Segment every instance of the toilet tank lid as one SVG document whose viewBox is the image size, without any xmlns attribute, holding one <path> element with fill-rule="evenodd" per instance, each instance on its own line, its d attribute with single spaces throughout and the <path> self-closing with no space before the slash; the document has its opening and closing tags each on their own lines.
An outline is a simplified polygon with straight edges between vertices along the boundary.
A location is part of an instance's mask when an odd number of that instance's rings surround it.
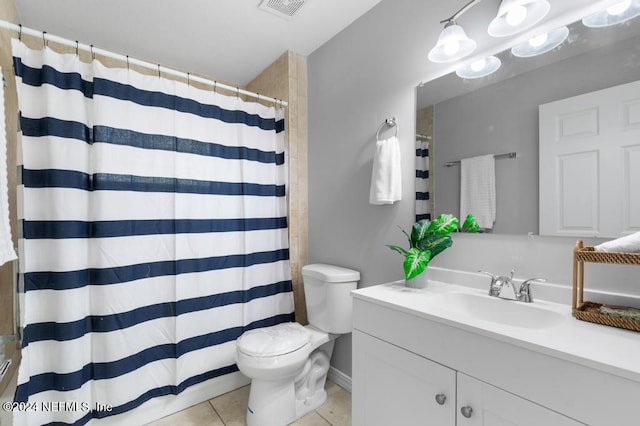
<svg viewBox="0 0 640 426">
<path fill-rule="evenodd" d="M 339 266 L 326 264 L 310 264 L 302 267 L 302 275 L 311 277 L 328 282 L 347 282 L 358 281 L 360 278 L 360 273 L 357 271 Z"/>
</svg>

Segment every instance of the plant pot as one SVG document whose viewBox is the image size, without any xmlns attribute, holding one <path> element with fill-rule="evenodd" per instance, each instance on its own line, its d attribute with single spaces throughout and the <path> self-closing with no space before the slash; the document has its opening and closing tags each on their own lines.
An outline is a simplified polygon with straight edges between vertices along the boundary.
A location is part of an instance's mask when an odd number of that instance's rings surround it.
<svg viewBox="0 0 640 426">
<path fill-rule="evenodd" d="M 413 278 L 408 280 L 404 280 L 406 281 L 406 286 L 410 288 L 414 288 L 421 289 L 427 287 L 428 279 L 427 269 L 425 269 L 425 271 Z"/>
</svg>

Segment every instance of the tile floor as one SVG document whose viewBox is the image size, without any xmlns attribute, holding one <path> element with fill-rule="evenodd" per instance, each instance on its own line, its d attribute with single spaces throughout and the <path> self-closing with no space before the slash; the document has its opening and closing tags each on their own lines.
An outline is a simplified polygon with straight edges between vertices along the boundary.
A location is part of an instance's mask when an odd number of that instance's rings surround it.
<svg viewBox="0 0 640 426">
<path fill-rule="evenodd" d="M 249 385 L 233 391 L 161 419 L 147 426 L 244 426 L 249 392 Z M 318 408 L 292 424 L 296 426 L 351 426 L 351 394 L 331 381 L 327 380 L 325 388 L 328 395 L 327 402 Z M 15 373 L 12 382 L 0 398 L 0 402 L 11 401 L 15 390 Z M 0 411 L 0 426 L 12 426 L 11 413 Z"/>
<path fill-rule="evenodd" d="M 249 394 L 249 385 L 238 389 L 159 420 L 150 424 L 149 426 L 172 426 L 176 425 L 187 426 L 241 426 L 245 425 L 246 408 Z M 328 395 L 327 401 L 320 407 L 292 424 L 296 426 L 351 426 L 351 394 L 334 383 L 328 380 L 325 387 Z"/>
</svg>

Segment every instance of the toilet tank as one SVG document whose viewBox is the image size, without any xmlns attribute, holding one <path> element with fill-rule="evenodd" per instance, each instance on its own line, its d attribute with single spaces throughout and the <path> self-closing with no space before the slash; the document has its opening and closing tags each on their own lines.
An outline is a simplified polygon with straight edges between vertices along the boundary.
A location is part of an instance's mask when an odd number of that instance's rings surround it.
<svg viewBox="0 0 640 426">
<path fill-rule="evenodd" d="M 360 278 L 360 272 L 339 266 L 324 264 L 310 264 L 302 267 L 302 273 L 308 320 L 311 325 L 325 332 L 336 334 L 350 333 L 352 329 L 352 299 L 350 292 L 357 288 L 357 283 Z"/>
</svg>

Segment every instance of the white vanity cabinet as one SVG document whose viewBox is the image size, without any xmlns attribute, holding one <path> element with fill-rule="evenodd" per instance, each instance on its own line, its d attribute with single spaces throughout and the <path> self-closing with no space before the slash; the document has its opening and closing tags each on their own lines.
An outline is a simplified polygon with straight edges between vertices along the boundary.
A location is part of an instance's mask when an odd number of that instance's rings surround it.
<svg viewBox="0 0 640 426">
<path fill-rule="evenodd" d="M 353 330 L 352 413 L 352 425 L 358 426 L 421 425 L 425 424 L 442 425 L 454 425 L 456 418 L 456 372 L 451 369 L 359 331 Z"/>
<path fill-rule="evenodd" d="M 352 420 L 354 426 L 423 425 L 448 426 L 504 426 L 508 425 L 531 426 L 549 425 L 558 426 L 576 426 L 581 424 L 566 417 L 447 367 L 359 331 L 353 330 L 353 407 Z"/>
<path fill-rule="evenodd" d="M 555 426 L 584 425 L 595 426 L 640 425 L 640 416 L 635 409 L 640 399 L 640 370 L 636 356 L 640 351 L 640 334 L 575 320 L 568 305 L 561 324 L 546 328 L 506 327 L 468 319 L 428 300 L 453 288 L 457 291 L 466 291 L 460 286 L 430 282 L 430 288 L 416 291 L 395 282 L 353 291 L 352 416 L 354 426 L 394 425 L 475 426 Z M 468 418 L 462 414 L 463 407 L 470 407 L 472 411 Z M 562 313 L 566 308 L 562 306 L 557 308 Z"/>
</svg>

